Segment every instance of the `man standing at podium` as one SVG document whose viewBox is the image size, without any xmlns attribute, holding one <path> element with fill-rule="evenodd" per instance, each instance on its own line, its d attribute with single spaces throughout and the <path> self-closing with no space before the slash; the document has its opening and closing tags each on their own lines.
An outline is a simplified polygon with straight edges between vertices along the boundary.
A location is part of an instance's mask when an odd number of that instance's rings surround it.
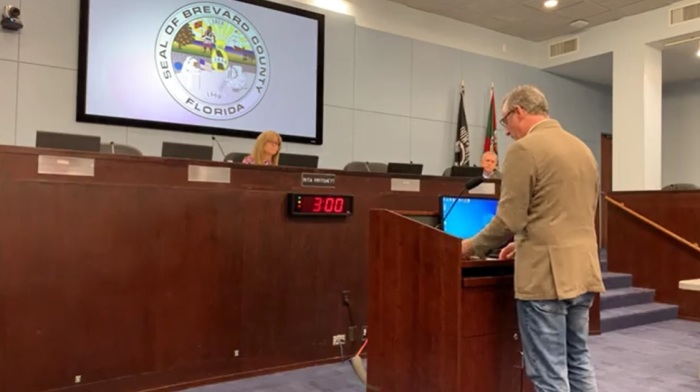
<svg viewBox="0 0 700 392">
<path fill-rule="evenodd" d="M 518 86 L 503 99 L 501 123 L 515 142 L 510 148 L 503 164 L 501 194 L 496 216 L 483 230 L 474 237 L 463 241 L 462 250 L 465 257 L 476 255 L 481 257 L 513 236 L 516 240 L 501 251 L 501 258 L 516 258 L 514 283 L 519 325 L 527 373 L 538 392 L 597 392 L 596 381 L 587 343 L 590 308 L 596 292 L 604 292 L 599 262 L 595 226 L 595 217 L 599 190 L 597 164 L 589 148 L 580 140 L 563 129 L 558 122 L 549 118 L 548 102 L 542 92 L 533 86 Z"/>
</svg>

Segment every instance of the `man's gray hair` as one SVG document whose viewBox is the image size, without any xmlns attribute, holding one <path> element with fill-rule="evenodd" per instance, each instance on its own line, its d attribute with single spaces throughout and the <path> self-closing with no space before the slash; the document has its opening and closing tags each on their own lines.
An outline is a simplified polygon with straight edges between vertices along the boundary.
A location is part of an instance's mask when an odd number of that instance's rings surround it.
<svg viewBox="0 0 700 392">
<path fill-rule="evenodd" d="M 506 96 L 503 100 L 503 104 L 507 110 L 511 110 L 517 106 L 519 106 L 524 110 L 530 114 L 547 115 L 549 114 L 548 102 L 545 96 L 537 87 L 530 85 L 522 85 L 515 88 L 510 92 Z"/>
</svg>

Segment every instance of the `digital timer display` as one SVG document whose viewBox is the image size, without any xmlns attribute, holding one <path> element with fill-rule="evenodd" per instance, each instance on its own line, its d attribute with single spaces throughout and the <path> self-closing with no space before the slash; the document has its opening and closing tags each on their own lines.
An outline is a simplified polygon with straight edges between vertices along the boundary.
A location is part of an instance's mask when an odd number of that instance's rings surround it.
<svg viewBox="0 0 700 392">
<path fill-rule="evenodd" d="M 289 214 L 294 215 L 319 216 L 348 216 L 353 214 L 353 197 L 345 195 L 297 194 L 289 194 Z"/>
</svg>

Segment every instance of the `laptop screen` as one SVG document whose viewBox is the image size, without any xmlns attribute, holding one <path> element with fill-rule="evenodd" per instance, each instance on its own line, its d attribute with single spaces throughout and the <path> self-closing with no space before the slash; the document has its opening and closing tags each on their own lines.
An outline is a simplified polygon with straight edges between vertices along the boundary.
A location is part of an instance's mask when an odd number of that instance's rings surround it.
<svg viewBox="0 0 700 392">
<path fill-rule="evenodd" d="M 293 154 L 289 153 L 280 153 L 279 158 L 279 166 L 286 166 L 308 168 L 317 168 L 318 166 L 319 157 L 314 155 Z"/>
<path fill-rule="evenodd" d="M 212 160 L 213 154 L 213 146 L 196 145 L 166 142 L 162 142 L 162 157 L 193 159 L 206 160 Z"/>
<path fill-rule="evenodd" d="M 440 196 L 440 219 L 444 232 L 456 237 L 463 239 L 470 238 L 479 233 L 492 219 L 495 215 L 497 210 L 498 200 L 494 199 L 469 197 L 460 197 L 448 215 L 448 212 L 457 198 L 453 196 Z"/>
</svg>

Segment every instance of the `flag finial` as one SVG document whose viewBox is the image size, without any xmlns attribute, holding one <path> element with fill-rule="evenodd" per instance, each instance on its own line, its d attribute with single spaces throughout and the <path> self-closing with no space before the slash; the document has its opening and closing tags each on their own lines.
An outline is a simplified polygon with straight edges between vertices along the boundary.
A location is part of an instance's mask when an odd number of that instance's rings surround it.
<svg viewBox="0 0 700 392">
<path fill-rule="evenodd" d="M 461 82 L 461 91 L 464 92 L 465 88 L 465 84 L 463 79 Z"/>
</svg>

